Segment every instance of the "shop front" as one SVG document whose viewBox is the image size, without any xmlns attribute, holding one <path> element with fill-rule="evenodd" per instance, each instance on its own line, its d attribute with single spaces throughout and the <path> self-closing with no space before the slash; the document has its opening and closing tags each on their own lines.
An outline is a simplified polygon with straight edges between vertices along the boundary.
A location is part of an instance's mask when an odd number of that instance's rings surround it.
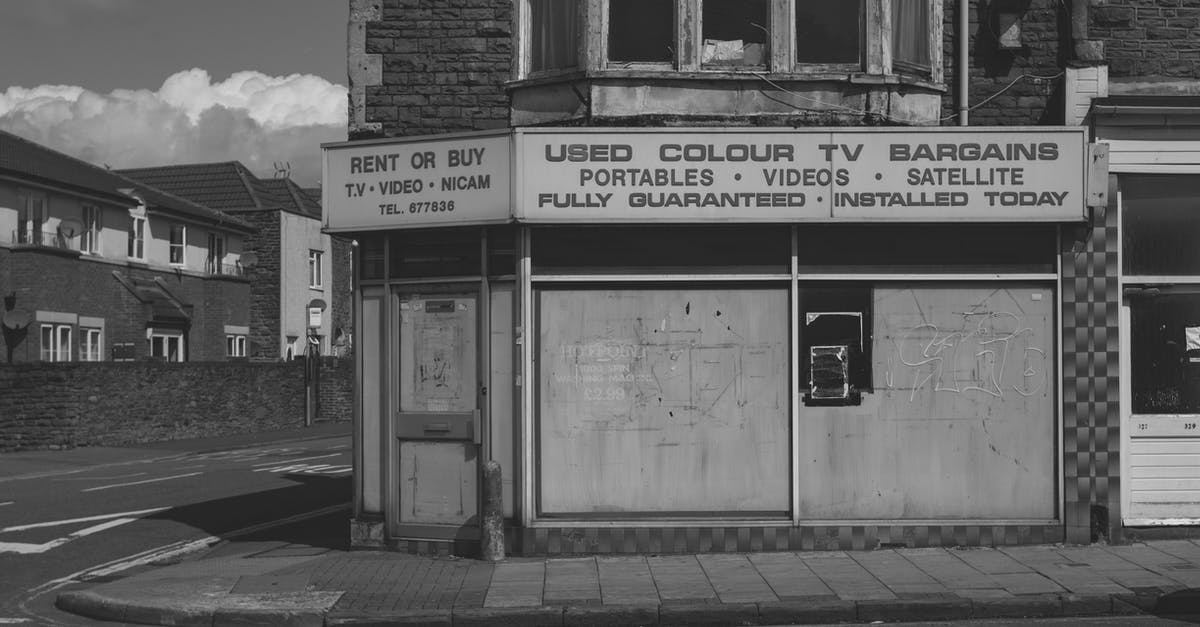
<svg viewBox="0 0 1200 627">
<path fill-rule="evenodd" d="M 532 129 L 327 145 L 324 183 L 327 230 L 355 237 L 358 388 L 354 543 L 418 551 L 474 552 L 479 540 L 482 461 L 500 462 L 509 551 L 518 554 L 725 551 L 1060 542 L 1064 537 L 1062 262 L 1065 232 L 1089 220 L 1088 148 L 1083 128 L 963 129 Z"/>
</svg>

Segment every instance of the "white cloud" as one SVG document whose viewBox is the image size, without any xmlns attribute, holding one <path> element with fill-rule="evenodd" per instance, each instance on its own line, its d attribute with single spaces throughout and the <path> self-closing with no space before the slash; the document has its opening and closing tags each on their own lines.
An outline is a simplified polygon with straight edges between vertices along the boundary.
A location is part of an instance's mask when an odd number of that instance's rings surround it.
<svg viewBox="0 0 1200 627">
<path fill-rule="evenodd" d="M 251 71 L 235 73 L 226 80 L 214 83 L 206 70 L 192 69 L 169 76 L 159 90 L 116 90 L 104 95 L 73 86 L 45 85 L 33 88 L 11 87 L 0 93 L 0 128 L 66 153 L 113 169 L 183 163 L 240 160 L 259 175 L 270 176 L 274 171 L 273 163 L 290 162 L 293 179 L 304 186 L 315 185 L 320 179 L 320 143 L 346 139 L 346 88 L 312 75 L 269 76 Z"/>
</svg>

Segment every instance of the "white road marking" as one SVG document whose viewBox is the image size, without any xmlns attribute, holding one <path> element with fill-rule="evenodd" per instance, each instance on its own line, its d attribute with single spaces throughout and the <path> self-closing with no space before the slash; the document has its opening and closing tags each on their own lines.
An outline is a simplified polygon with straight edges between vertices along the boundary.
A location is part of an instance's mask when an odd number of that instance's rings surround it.
<svg viewBox="0 0 1200 627">
<path fill-rule="evenodd" d="M 81 582 L 116 573 L 138 566 L 172 558 L 185 554 L 205 549 L 223 540 L 230 540 L 266 529 L 321 516 L 349 508 L 348 503 L 334 505 L 276 520 L 252 525 L 220 536 L 210 536 L 196 540 L 176 542 L 88 568 L 64 577 L 46 582 L 31 589 L 29 600 L 75 582 Z"/>
<path fill-rule="evenodd" d="M 127 478 L 146 475 L 148 472 L 141 472 L 137 473 L 133 473 L 121 475 L 98 477 L 70 477 L 53 479 L 53 481 L 85 481 L 108 480 Z"/>
<path fill-rule="evenodd" d="M 178 470 L 189 470 L 197 468 L 203 468 L 207 466 L 207 464 L 192 464 L 194 465 L 182 466 L 175 469 Z"/>
<path fill-rule="evenodd" d="M 21 618 L 8 618 L 0 617 L 0 624 L 18 624 L 27 623 L 31 621 L 29 619 Z"/>
<path fill-rule="evenodd" d="M 335 474 L 349 471 L 353 468 L 344 465 L 334 466 L 323 464 L 314 465 L 310 464 L 286 464 L 273 467 L 255 468 L 253 472 L 290 473 Z"/>
<path fill-rule="evenodd" d="M 137 518 L 119 518 L 76 531 L 66 536 L 43 543 L 0 542 L 0 553 L 36 554 L 43 553 L 63 545 L 73 540 L 96 533 L 137 520 Z"/>
<path fill-rule="evenodd" d="M 325 455 L 305 457 L 301 458 L 292 458 L 275 460 L 268 462 L 264 462 L 252 465 L 255 467 L 260 466 L 277 465 L 295 462 L 298 461 L 305 461 L 317 459 L 320 459 L 342 455 L 342 453 L 334 453 Z"/>
<path fill-rule="evenodd" d="M 132 482 L 87 488 L 80 491 L 83 492 L 89 492 L 102 490 L 119 487 L 145 484 L 195 476 L 203 474 L 202 472 L 193 472 L 184 474 Z"/>
<path fill-rule="evenodd" d="M 0 533 L 64 525 L 125 517 L 138 517 L 163 511 L 169 509 L 169 507 L 161 507 L 157 508 L 115 513 L 70 519 L 13 526 L 0 529 Z"/>
<path fill-rule="evenodd" d="M 9 501 L 5 502 L 0 502 L 0 506 L 5 506 L 14 504 L 14 501 Z"/>
</svg>

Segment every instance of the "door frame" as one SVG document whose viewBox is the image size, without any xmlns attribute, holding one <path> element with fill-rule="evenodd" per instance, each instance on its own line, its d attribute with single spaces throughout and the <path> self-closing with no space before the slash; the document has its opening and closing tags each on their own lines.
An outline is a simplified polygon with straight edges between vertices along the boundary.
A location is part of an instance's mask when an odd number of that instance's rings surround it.
<svg viewBox="0 0 1200 627">
<path fill-rule="evenodd" d="M 387 461 L 387 472 L 385 476 L 387 537 L 392 540 L 422 540 L 443 542 L 479 540 L 479 518 L 482 514 L 482 476 L 483 456 L 490 442 L 488 409 L 486 395 L 488 371 L 485 364 L 490 363 L 489 326 L 490 308 L 487 275 L 478 278 L 401 281 L 390 282 L 386 296 L 388 305 L 386 338 L 388 371 L 385 380 L 388 410 L 384 425 L 384 457 Z M 434 295 L 469 296 L 475 298 L 475 417 L 471 433 L 476 461 L 476 524 L 459 526 L 441 525 L 402 524 L 400 514 L 400 392 L 401 360 L 400 306 L 402 295 L 415 293 Z"/>
</svg>

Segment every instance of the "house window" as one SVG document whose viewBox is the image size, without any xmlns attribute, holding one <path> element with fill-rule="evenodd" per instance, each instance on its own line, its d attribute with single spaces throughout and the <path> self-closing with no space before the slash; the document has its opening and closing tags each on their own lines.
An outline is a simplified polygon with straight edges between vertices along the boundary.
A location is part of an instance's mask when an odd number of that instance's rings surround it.
<svg viewBox="0 0 1200 627">
<path fill-rule="evenodd" d="M 169 263 L 173 265 L 183 265 L 185 261 L 186 231 L 186 226 L 174 224 L 170 226 L 169 243 Z"/>
<path fill-rule="evenodd" d="M 897 69 L 912 71 L 928 75 L 931 70 L 931 38 L 927 29 L 930 17 L 929 0 L 892 0 L 893 64 Z"/>
<path fill-rule="evenodd" d="M 97 328 L 80 328 L 80 353 L 79 357 L 80 361 L 101 361 L 102 337 L 101 329 Z"/>
<path fill-rule="evenodd" d="M 689 72 L 698 70 L 836 73 L 863 72 L 880 75 L 903 73 L 940 81 L 942 17 L 941 3 L 933 0 L 657 0 L 597 0 L 582 16 L 579 0 L 520 0 L 524 13 L 521 24 L 523 55 L 520 74 L 527 77 L 577 67 L 639 68 Z M 599 47 L 585 35 L 592 32 L 603 33 Z M 581 51 L 604 56 L 598 60 L 578 58 Z"/>
<path fill-rule="evenodd" d="M 96 254 L 99 249 L 99 240 L 101 224 L 101 211 L 99 207 L 89 205 L 83 207 L 83 230 L 81 234 L 80 247 L 81 252 Z"/>
<path fill-rule="evenodd" d="M 310 288 L 316 288 L 318 289 L 323 287 L 323 255 L 322 251 L 310 250 L 308 259 L 310 284 Z"/>
<path fill-rule="evenodd" d="M 242 335 L 226 335 L 227 357 L 234 358 L 246 357 L 246 336 Z"/>
<path fill-rule="evenodd" d="M 146 217 L 130 214 L 129 228 L 128 249 L 127 256 L 132 259 L 141 260 L 145 260 L 145 241 Z"/>
<path fill-rule="evenodd" d="M 702 0 L 702 27 L 703 37 L 702 64 L 706 67 L 736 67 L 740 66 L 761 67 L 766 66 L 767 52 L 770 38 L 768 0 Z"/>
<path fill-rule="evenodd" d="M 176 332 L 166 332 L 156 331 L 151 333 L 150 339 L 151 347 L 151 358 L 172 362 L 184 362 L 185 358 L 182 333 Z"/>
<path fill-rule="evenodd" d="M 43 245 L 43 228 L 46 217 L 46 206 L 47 202 L 45 194 L 37 192 L 22 192 L 19 205 L 17 231 L 14 239 L 15 243 L 39 245 Z"/>
<path fill-rule="evenodd" d="M 579 0 L 527 0 L 528 19 L 527 58 L 527 65 L 529 73 L 540 73 L 578 67 L 579 21 Z"/>
<path fill-rule="evenodd" d="M 208 254 L 206 260 L 206 271 L 211 274 L 223 274 L 223 262 L 225 254 L 225 236 L 218 233 L 209 233 L 208 238 Z"/>
<path fill-rule="evenodd" d="M 795 40 L 796 62 L 800 64 L 861 64 L 862 6 L 860 0 L 840 0 L 832 3 L 827 0 L 795 0 Z M 925 3 L 930 0 L 917 0 Z"/>
<path fill-rule="evenodd" d="M 71 362 L 72 325 L 44 324 L 41 327 L 41 360 L 47 362 Z"/>
<path fill-rule="evenodd" d="M 608 60 L 618 64 L 653 63 L 671 63 L 675 56 L 675 0 L 609 0 L 608 43 Z"/>
</svg>

